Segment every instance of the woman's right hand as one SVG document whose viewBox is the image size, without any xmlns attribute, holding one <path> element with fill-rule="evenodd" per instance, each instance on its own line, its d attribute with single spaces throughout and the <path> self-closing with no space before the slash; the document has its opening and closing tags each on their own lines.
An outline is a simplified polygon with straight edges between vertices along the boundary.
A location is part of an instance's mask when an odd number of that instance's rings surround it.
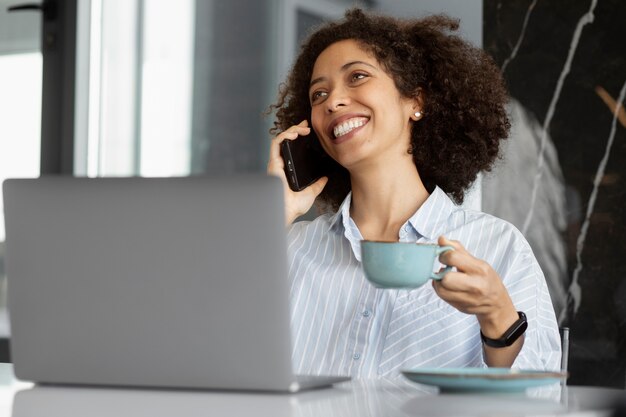
<svg viewBox="0 0 626 417">
<path fill-rule="evenodd" d="M 283 140 L 294 140 L 299 136 L 308 136 L 311 130 L 306 119 L 297 125 L 292 126 L 279 134 L 272 140 L 270 148 L 270 155 L 267 169 L 267 173 L 279 177 L 283 183 L 285 206 L 285 217 L 286 225 L 290 225 L 297 217 L 306 213 L 312 206 L 316 198 L 321 192 L 328 181 L 328 177 L 322 177 L 302 191 L 296 192 L 292 191 L 288 184 L 284 170 L 284 162 L 280 154 L 280 145 Z"/>
</svg>

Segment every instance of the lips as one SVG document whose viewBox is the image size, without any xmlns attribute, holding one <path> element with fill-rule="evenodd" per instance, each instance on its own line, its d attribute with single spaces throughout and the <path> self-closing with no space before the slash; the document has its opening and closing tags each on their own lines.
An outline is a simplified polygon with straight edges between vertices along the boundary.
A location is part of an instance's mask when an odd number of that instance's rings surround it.
<svg viewBox="0 0 626 417">
<path fill-rule="evenodd" d="M 338 139 L 346 135 L 356 129 L 368 123 L 369 119 L 368 117 L 360 116 L 344 116 L 332 122 L 329 128 L 329 136 L 335 139 Z"/>
</svg>

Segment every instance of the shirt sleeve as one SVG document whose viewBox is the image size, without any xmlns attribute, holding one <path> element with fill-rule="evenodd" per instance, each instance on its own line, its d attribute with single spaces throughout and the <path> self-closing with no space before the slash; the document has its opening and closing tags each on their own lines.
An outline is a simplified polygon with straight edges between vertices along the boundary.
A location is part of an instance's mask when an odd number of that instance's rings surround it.
<svg viewBox="0 0 626 417">
<path fill-rule="evenodd" d="M 558 326 L 553 306 L 544 275 L 529 245 L 520 234 L 519 250 L 510 266 L 509 271 L 506 277 L 502 277 L 512 300 L 517 310 L 526 313 L 528 325 L 524 338 L 523 347 L 512 365 L 513 369 L 525 369 L 555 371 L 560 370 L 561 362 L 561 344 Z"/>
</svg>

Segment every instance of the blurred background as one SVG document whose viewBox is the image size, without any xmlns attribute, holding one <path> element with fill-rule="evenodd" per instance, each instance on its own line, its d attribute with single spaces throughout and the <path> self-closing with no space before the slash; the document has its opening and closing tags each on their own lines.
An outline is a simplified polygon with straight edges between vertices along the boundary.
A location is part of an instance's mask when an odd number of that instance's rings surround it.
<svg viewBox="0 0 626 417">
<path fill-rule="evenodd" d="M 478 179 L 466 204 L 511 221 L 525 234 L 544 270 L 560 325 L 571 328 L 570 383 L 623 387 L 626 382 L 626 266 L 621 262 L 626 254 L 625 196 L 626 112 L 616 104 L 624 102 L 626 75 L 625 33 L 626 7 L 621 0 L 571 0 L 566 7 L 557 0 L 181 0 L 47 0 L 39 5 L 12 0 L 0 0 L 0 179 L 55 174 L 86 176 L 174 176 L 265 170 L 272 117 L 265 114 L 307 33 L 319 23 L 341 17 L 346 9 L 355 6 L 397 16 L 408 17 L 442 12 L 461 19 L 460 35 L 490 53 L 501 68 L 511 94 L 510 112 L 513 128 L 495 170 Z M 4 225 L 0 209 L 0 360 L 10 361 L 5 301 L 6 287 L 3 264 Z"/>
</svg>

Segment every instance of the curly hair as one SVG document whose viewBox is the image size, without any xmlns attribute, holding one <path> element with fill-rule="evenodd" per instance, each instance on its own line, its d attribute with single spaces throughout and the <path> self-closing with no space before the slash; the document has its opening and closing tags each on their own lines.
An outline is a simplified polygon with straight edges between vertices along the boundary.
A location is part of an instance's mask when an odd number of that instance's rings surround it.
<svg viewBox="0 0 626 417">
<path fill-rule="evenodd" d="M 422 93 L 422 119 L 412 124 L 409 152 L 427 189 L 432 191 L 437 185 L 458 204 L 463 202 L 465 193 L 481 171 L 489 171 L 500 154 L 500 140 L 507 137 L 510 126 L 505 107 L 508 95 L 499 69 L 487 53 L 450 33 L 458 29 L 459 21 L 444 15 L 434 15 L 418 19 L 403 20 L 365 13 L 358 8 L 346 11 L 344 20 L 323 25 L 314 32 L 303 45 L 285 83 L 281 84 L 277 103 L 269 107 L 276 110 L 276 119 L 270 133 L 275 134 L 306 119 L 311 126 L 311 108 L 308 93 L 313 67 L 318 57 L 328 46 L 342 40 L 356 40 L 364 50 L 373 55 L 392 79 L 401 95 L 413 99 Z M 319 206 L 336 210 L 351 188 L 349 172 L 335 162 L 329 170 L 329 181 L 317 202 Z"/>
</svg>

